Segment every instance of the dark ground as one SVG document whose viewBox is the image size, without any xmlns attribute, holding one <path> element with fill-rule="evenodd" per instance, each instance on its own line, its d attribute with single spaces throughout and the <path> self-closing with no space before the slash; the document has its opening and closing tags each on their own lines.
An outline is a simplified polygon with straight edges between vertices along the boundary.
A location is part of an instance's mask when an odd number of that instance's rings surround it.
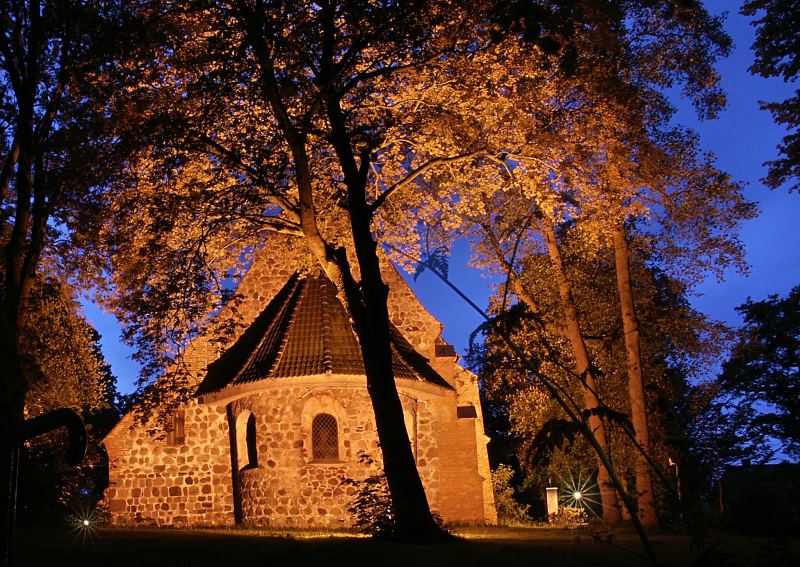
<svg viewBox="0 0 800 567">
<path fill-rule="evenodd" d="M 217 567 L 318 566 L 387 567 L 391 566 L 494 567 L 522 566 L 583 567 L 606 566 L 621 567 L 647 565 L 638 540 L 633 533 L 585 528 L 576 530 L 543 528 L 470 528 L 454 530 L 463 540 L 437 545 L 407 545 L 376 541 L 344 534 L 296 532 L 270 533 L 247 530 L 147 530 L 101 529 L 81 530 L 59 529 L 38 530 L 24 529 L 19 531 L 15 543 L 15 566 L 20 567 L 64 566 L 69 567 Z M 660 564 L 664 566 L 713 566 L 771 567 L 800 565 L 800 541 L 796 538 L 783 542 L 760 538 L 725 537 L 714 555 L 700 558 L 690 549 L 688 538 L 683 535 L 653 535 L 653 542 Z"/>
</svg>

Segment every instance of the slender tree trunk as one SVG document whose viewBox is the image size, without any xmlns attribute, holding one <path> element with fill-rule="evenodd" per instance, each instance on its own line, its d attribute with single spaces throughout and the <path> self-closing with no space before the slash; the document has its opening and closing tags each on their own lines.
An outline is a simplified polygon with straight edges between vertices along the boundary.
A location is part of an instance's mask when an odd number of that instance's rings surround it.
<svg viewBox="0 0 800 567">
<path fill-rule="evenodd" d="M 585 409 L 590 410 L 600 405 L 587 347 L 583 339 L 570 284 L 565 272 L 559 250 L 553 223 L 545 219 L 543 232 L 549 255 L 552 264 L 564 314 L 564 333 L 571 346 L 575 363 L 575 373 L 584 378 L 582 387 Z M 603 519 L 606 523 L 613 524 L 621 522 L 621 514 L 616 491 L 607 468 L 598 455 L 597 459 L 598 471 L 598 481 L 603 511 Z M 588 420 L 590 428 L 598 443 L 605 453 L 610 455 L 605 427 L 599 416 L 591 415 Z"/>
<path fill-rule="evenodd" d="M 647 412 L 642 371 L 640 344 L 640 337 L 631 281 L 629 261 L 629 249 L 624 226 L 621 222 L 615 229 L 613 235 L 617 286 L 619 295 L 627 362 L 628 385 L 632 419 L 636 440 L 644 452 L 650 454 L 650 444 Z M 658 524 L 655 507 L 650 465 L 646 457 L 637 451 L 635 472 L 639 519 L 644 526 L 652 527 Z"/>
</svg>

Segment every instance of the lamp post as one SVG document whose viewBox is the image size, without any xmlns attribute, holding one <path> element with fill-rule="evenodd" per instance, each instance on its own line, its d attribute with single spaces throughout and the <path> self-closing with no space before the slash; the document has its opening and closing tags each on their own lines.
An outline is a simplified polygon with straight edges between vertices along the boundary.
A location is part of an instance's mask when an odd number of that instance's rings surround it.
<svg viewBox="0 0 800 567">
<path fill-rule="evenodd" d="M 670 467 L 674 467 L 675 471 L 676 483 L 677 494 L 679 503 L 682 503 L 682 494 L 681 485 L 680 470 L 679 463 L 670 457 L 668 461 Z"/>
<path fill-rule="evenodd" d="M 546 509 L 548 517 L 548 520 L 553 521 L 557 514 L 559 509 L 558 496 L 558 488 L 550 486 L 546 488 Z"/>
</svg>

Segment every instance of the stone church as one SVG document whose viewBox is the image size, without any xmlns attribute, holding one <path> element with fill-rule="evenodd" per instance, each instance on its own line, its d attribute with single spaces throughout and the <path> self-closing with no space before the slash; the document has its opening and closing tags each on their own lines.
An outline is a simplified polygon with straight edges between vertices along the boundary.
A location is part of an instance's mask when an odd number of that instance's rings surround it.
<svg viewBox="0 0 800 567">
<path fill-rule="evenodd" d="M 274 243 L 261 252 L 237 289 L 243 299 L 236 310 L 222 311 L 217 318 L 238 318 L 240 333 L 225 349 L 202 335 L 189 346 L 183 360 L 197 377 L 192 401 L 172 414 L 170 431 L 155 435 L 128 414 L 104 440 L 109 459 L 110 484 L 104 496 L 114 525 L 209 526 L 243 525 L 276 528 L 338 528 L 352 525 L 347 509 L 355 489 L 342 481 L 346 478 L 360 480 L 376 472 L 361 456 L 366 454 L 380 463 L 380 450 L 357 337 L 330 281 L 292 256 L 291 247 Z M 389 299 L 392 322 L 392 362 L 412 448 L 431 508 L 448 524 L 489 524 L 497 522 L 476 376 L 460 367 L 454 349 L 440 338 L 442 325 L 422 306 L 394 267 L 385 261 L 384 278 L 391 290 Z"/>
</svg>

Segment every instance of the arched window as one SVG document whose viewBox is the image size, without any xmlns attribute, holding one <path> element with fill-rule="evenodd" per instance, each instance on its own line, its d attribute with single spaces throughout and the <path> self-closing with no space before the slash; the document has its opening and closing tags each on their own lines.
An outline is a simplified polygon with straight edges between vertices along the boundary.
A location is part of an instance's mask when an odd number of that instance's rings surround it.
<svg viewBox="0 0 800 567">
<path fill-rule="evenodd" d="M 312 450 L 313 460 L 318 461 L 339 461 L 338 427 L 336 418 L 329 414 L 323 413 L 315 416 L 312 423 Z"/>
<path fill-rule="evenodd" d="M 238 417 L 236 421 L 237 453 L 239 470 L 247 468 L 253 468 L 258 466 L 256 442 L 256 425 L 255 416 L 250 412 L 245 409 Z"/>
</svg>

